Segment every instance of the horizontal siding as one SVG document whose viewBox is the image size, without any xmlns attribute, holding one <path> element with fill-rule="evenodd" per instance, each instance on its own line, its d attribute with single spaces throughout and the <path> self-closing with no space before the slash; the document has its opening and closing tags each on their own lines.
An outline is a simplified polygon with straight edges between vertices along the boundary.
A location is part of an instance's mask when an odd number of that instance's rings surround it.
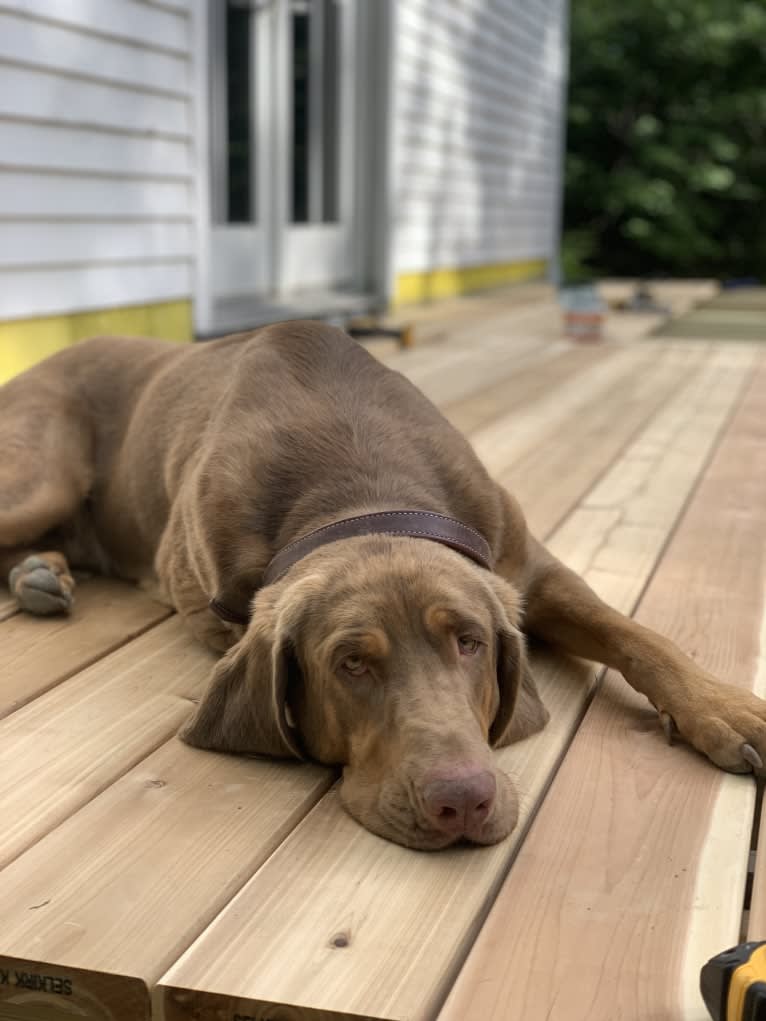
<svg viewBox="0 0 766 1021">
<path fill-rule="evenodd" d="M 14 167 L 48 172 L 59 171 L 66 174 L 153 178 L 177 178 L 191 180 L 193 171 L 189 141 L 162 138 L 155 135 L 131 135 L 121 131 L 108 133 L 98 128 L 81 128 L 58 123 L 0 120 L 0 168 L 7 169 Z"/>
<path fill-rule="evenodd" d="M 191 0 L 0 0 L 0 321 L 177 300 L 190 297 L 194 249 L 191 78 Z"/>
<path fill-rule="evenodd" d="M 142 48 L 173 52 L 186 56 L 190 47 L 190 26 L 183 5 L 173 5 L 173 9 L 134 0 L 0 0 L 0 10 L 21 13 L 32 19 L 42 20 L 76 29 L 84 35 L 93 35 L 133 42 Z"/>
<path fill-rule="evenodd" d="M 84 258 L 89 263 L 129 261 L 134 260 L 188 260 L 193 241 L 191 224 L 156 221 L 137 223 L 104 220 L 96 223 L 68 222 L 57 223 L 53 231 L 49 222 L 0 222 L 0 272 L 4 269 L 17 271 L 28 268 L 73 265 L 82 264 Z"/>
<path fill-rule="evenodd" d="M 429 0 L 405 0 L 397 5 L 396 30 L 394 137 L 394 272 L 400 274 L 454 267 L 550 258 L 554 250 L 560 187 L 559 155 L 562 120 L 562 85 L 565 72 L 564 0 L 539 3 L 526 0 L 462 0 L 461 4 Z"/>
<path fill-rule="evenodd" d="M 189 91 L 189 63 L 181 56 L 144 49 L 135 45 L 83 34 L 74 28 L 30 19 L 18 14 L 4 12 L 0 8 L 0 59 L 77 77 L 133 86 L 141 89 L 186 96 Z"/>
<path fill-rule="evenodd" d="M 0 216 L 13 219 L 26 218 L 54 220 L 58 218 L 77 219 L 123 217 L 157 220 L 188 215 L 190 202 L 189 187 L 181 183 L 160 181 L 144 182 L 130 179 L 118 180 L 82 175 L 67 177 L 51 174 L 0 171 Z"/>
<path fill-rule="evenodd" d="M 149 93 L 103 83 L 70 78 L 51 72 L 0 63 L 0 116 L 92 125 L 109 128 L 115 126 L 134 132 L 155 132 L 166 135 L 183 136 L 190 132 L 190 105 L 188 100 Z"/>
<path fill-rule="evenodd" d="M 3 272 L 3 289 L 0 295 L 0 319 L 29 318 L 29 307 L 34 307 L 34 317 L 57 314 L 73 309 L 83 310 L 125 306 L 187 298 L 191 292 L 191 268 L 186 262 L 174 263 L 169 262 L 156 265 L 151 263 L 115 265 L 84 265 L 76 269 L 39 269 L 22 273 Z"/>
<path fill-rule="evenodd" d="M 470 75 L 473 82 L 480 85 L 483 95 L 501 97 L 511 94 L 520 86 L 526 91 L 529 76 L 537 76 L 544 59 L 544 43 L 531 43 L 517 37 L 499 41 L 490 34 L 473 35 L 462 32 L 448 19 L 430 29 L 408 6 L 402 8 L 400 51 L 406 58 L 406 65 L 417 70 L 425 66 L 445 73 L 443 81 L 434 81 L 434 85 L 459 84 L 461 77 Z M 555 79 L 541 77 L 533 99 L 548 96 L 554 91 Z"/>
</svg>

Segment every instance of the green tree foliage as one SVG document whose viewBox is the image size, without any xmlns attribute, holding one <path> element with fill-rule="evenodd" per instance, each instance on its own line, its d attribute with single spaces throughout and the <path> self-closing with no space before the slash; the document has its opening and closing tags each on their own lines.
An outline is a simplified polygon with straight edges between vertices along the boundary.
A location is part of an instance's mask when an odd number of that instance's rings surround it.
<svg viewBox="0 0 766 1021">
<path fill-rule="evenodd" d="M 596 273 L 651 275 L 766 276 L 766 0 L 571 0 L 571 60 L 565 217 L 565 271 L 574 276 L 583 266 Z"/>
</svg>

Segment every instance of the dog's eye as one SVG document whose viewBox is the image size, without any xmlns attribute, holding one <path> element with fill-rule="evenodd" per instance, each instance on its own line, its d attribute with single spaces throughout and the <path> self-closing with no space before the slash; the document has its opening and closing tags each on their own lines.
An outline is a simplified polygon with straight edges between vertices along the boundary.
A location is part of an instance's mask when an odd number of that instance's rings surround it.
<svg viewBox="0 0 766 1021">
<path fill-rule="evenodd" d="M 360 656 L 350 656 L 343 660 L 341 665 L 343 670 L 347 673 L 353 676 L 360 676 L 367 672 L 367 664 Z"/>
<path fill-rule="evenodd" d="M 464 655 L 474 655 L 479 649 L 481 643 L 470 636 L 459 636 L 458 642 L 460 653 Z"/>
</svg>

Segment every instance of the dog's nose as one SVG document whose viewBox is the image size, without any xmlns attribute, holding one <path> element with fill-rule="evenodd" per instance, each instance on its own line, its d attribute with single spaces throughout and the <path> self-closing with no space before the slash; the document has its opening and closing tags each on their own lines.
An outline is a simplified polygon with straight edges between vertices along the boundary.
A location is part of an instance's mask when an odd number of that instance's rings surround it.
<svg viewBox="0 0 766 1021">
<path fill-rule="evenodd" d="M 432 774 L 422 787 L 421 794 L 426 811 L 433 823 L 440 829 L 446 832 L 469 836 L 478 832 L 492 810 L 496 793 L 496 780 L 494 774 L 487 769 L 471 768 L 440 775 Z"/>
</svg>

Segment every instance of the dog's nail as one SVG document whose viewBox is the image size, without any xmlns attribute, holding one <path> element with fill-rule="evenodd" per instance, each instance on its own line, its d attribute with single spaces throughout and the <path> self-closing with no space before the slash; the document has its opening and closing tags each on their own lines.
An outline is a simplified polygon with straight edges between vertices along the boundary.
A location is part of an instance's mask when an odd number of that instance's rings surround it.
<svg viewBox="0 0 766 1021">
<path fill-rule="evenodd" d="M 666 712 L 660 711 L 659 716 L 662 728 L 669 746 L 673 744 L 678 732 L 675 722 L 671 716 Z"/>
<path fill-rule="evenodd" d="M 753 767 L 754 771 L 763 769 L 763 763 L 759 754 L 748 742 L 742 745 L 742 754 L 744 759 Z"/>
</svg>

